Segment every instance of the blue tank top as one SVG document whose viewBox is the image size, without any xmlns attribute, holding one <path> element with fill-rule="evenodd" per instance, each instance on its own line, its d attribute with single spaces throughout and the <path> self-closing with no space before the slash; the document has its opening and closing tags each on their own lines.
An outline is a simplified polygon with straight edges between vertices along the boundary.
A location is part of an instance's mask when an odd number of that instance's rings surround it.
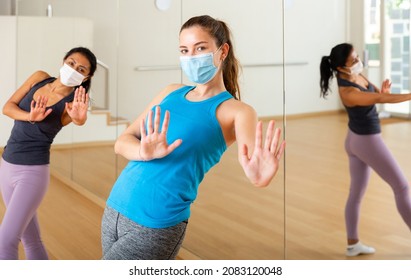
<svg viewBox="0 0 411 280">
<path fill-rule="evenodd" d="M 25 165 L 40 165 L 49 164 L 50 160 L 50 147 L 55 137 L 62 127 L 61 118 L 64 111 L 66 102 L 71 102 L 74 98 L 74 90 L 72 93 L 53 105 L 47 108 L 52 108 L 52 111 L 43 121 L 32 124 L 27 121 L 23 121 L 15 120 L 13 127 L 2 156 L 4 160 L 12 164 Z M 53 82 L 57 78 L 50 77 L 34 85 L 21 101 L 18 106 L 25 111 L 30 112 L 30 105 L 35 92 L 40 88 L 49 83 Z"/>
<path fill-rule="evenodd" d="M 130 161 L 124 169 L 115 183 L 106 204 L 135 222 L 147 227 L 156 228 L 163 228 L 172 226 L 189 218 L 190 214 L 190 207 L 197 195 L 198 186 L 209 169 L 220 161 L 221 156 L 227 148 L 220 125 L 216 117 L 216 110 L 219 104 L 233 97 L 227 92 L 223 92 L 206 100 L 198 102 L 192 102 L 186 99 L 186 94 L 195 87 L 185 86 L 169 94 L 159 105 L 161 109 L 161 121 L 167 109 L 170 113 L 170 119 L 167 140 L 169 144 L 178 139 L 182 139 L 182 144 L 166 157 L 145 162 L 141 161 Z"/>
<path fill-rule="evenodd" d="M 377 134 L 381 132 L 380 122 L 375 104 L 368 106 L 359 106 L 349 107 L 345 106 L 349 119 L 348 125 L 351 131 L 357 134 L 364 135 Z M 370 83 L 368 84 L 368 88 L 364 88 L 361 86 L 344 79 L 339 78 L 337 77 L 338 86 L 343 87 L 355 87 L 362 91 L 367 92 L 371 92 L 375 93 L 375 87 Z"/>
</svg>

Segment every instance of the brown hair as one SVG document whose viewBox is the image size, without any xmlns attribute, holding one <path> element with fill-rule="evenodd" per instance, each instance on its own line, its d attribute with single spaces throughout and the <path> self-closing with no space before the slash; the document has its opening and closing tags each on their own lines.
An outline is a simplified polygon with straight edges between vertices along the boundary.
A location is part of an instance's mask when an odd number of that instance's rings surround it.
<svg viewBox="0 0 411 280">
<path fill-rule="evenodd" d="M 205 30 L 215 39 L 217 47 L 219 47 L 226 43 L 229 45 L 229 51 L 227 55 L 226 59 L 224 59 L 222 68 L 223 74 L 223 78 L 224 84 L 227 90 L 235 99 L 240 100 L 240 90 L 238 81 L 239 69 L 240 68 L 239 63 L 234 54 L 233 45 L 231 40 L 230 31 L 229 27 L 223 21 L 217 20 L 207 15 L 204 15 L 191 18 L 182 25 L 180 32 L 185 29 L 194 26 L 200 26 Z"/>
<path fill-rule="evenodd" d="M 353 45 L 349 43 L 341 43 L 332 48 L 331 52 L 329 56 L 323 56 L 321 60 L 320 67 L 320 79 L 321 97 L 326 98 L 330 90 L 330 83 L 335 74 L 338 72 L 337 67 L 344 67 L 347 60 L 349 56 L 353 49 Z"/>
</svg>

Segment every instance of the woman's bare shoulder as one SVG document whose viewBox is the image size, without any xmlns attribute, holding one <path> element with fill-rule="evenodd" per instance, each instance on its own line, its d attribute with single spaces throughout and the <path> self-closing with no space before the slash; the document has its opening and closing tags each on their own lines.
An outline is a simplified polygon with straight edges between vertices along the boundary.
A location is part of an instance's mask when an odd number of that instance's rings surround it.
<svg viewBox="0 0 411 280">
<path fill-rule="evenodd" d="M 37 83 L 51 77 L 47 72 L 40 70 L 39 70 L 35 72 L 27 79 L 30 81 L 31 86 L 32 86 Z"/>
</svg>

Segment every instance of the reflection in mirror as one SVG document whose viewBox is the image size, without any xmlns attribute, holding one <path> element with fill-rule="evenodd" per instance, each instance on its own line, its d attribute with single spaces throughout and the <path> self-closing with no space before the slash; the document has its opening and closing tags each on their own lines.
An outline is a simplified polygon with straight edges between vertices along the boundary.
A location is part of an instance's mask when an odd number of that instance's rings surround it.
<svg viewBox="0 0 411 280">
<path fill-rule="evenodd" d="M 326 99 L 320 98 L 320 64 L 322 57 L 330 55 L 331 48 L 343 42 L 352 43 L 361 60 L 369 60 L 362 74 L 380 88 L 386 71 L 394 71 L 397 78 L 404 76 L 407 84 L 409 74 L 406 69 L 408 63 L 402 65 L 403 59 L 408 60 L 409 47 L 407 33 L 397 32 L 409 23 L 409 8 L 406 12 L 395 9 L 383 16 L 381 8 L 376 6 L 379 1 L 333 0 L 316 0 L 315 4 L 320 9 L 310 9 L 312 2 L 295 0 L 293 4 L 286 12 L 286 19 L 296 19 L 307 24 L 297 25 L 287 21 L 285 31 L 287 35 L 286 45 L 287 57 L 297 58 L 308 62 L 306 66 L 301 68 L 287 68 L 287 133 L 286 228 L 286 259 L 408 259 L 411 244 L 408 228 L 397 211 L 392 190 L 386 182 L 372 170 L 367 181 L 368 188 L 361 203 L 359 226 L 359 237 L 362 242 L 375 248 L 377 253 L 352 257 L 348 257 L 345 217 L 345 211 L 351 183 L 349 161 L 345 147 L 348 125 L 348 116 L 341 102 L 336 80 L 331 80 L 331 92 Z M 380 113 L 381 134 L 387 147 L 401 167 L 405 175 L 409 173 L 409 158 L 407 154 L 410 127 L 408 121 L 395 118 L 388 118 Z M 364 165 L 360 164 L 351 170 L 352 174 L 358 174 Z M 389 23 L 395 17 L 395 28 L 389 28 Z M 408 1 L 380 1 L 395 4 Z M 385 37 L 380 27 L 386 31 L 392 38 Z M 382 65 L 391 59 L 392 54 L 394 64 Z M 376 22 L 380 19 L 388 21 L 377 26 Z M 353 213 L 353 207 L 348 207 L 347 213 Z M 392 43 L 393 47 L 383 51 L 384 47 L 388 47 Z M 398 71 L 397 67 L 404 67 L 403 71 Z M 368 153 L 368 157 L 377 153 Z"/>
<path fill-rule="evenodd" d="M 40 88 L 35 92 L 48 97 L 47 109 L 46 114 L 51 113 L 43 119 L 31 112 L 26 122 L 19 117 L 20 122 L 16 122 L 16 127 L 23 127 L 23 132 L 16 142 L 22 144 L 18 150 L 21 154 L 23 147 L 31 147 L 30 153 L 38 152 L 36 156 L 29 157 L 29 153 L 25 154 L 25 160 L 33 160 L 30 165 L 46 167 L 48 172 L 48 148 L 47 144 L 53 140 L 54 147 L 51 152 L 50 179 L 50 185 L 38 211 L 40 220 L 45 220 L 44 242 L 50 258 L 72 259 L 81 258 L 97 258 L 99 254 L 99 248 L 91 252 L 81 251 L 85 244 L 95 244 L 95 236 L 99 235 L 96 227 L 87 225 L 82 218 L 88 214 L 80 210 L 90 209 L 94 206 L 84 205 L 77 205 L 72 199 L 85 200 L 69 191 L 55 178 L 65 178 L 69 181 L 75 182 L 74 157 L 72 151 L 75 144 L 90 142 L 82 125 L 85 120 L 84 116 L 93 114 L 91 110 L 87 112 L 89 105 L 81 92 L 79 98 L 71 102 L 73 96 L 67 87 L 60 87 L 59 83 L 62 79 L 54 80 L 50 79 L 48 84 Z M 24 107 L 24 101 L 31 97 L 28 88 L 34 90 L 38 80 L 43 80 L 50 75 L 55 78 L 60 76 L 59 70 L 63 64 L 63 59 L 67 58 L 68 70 L 75 67 L 76 85 L 94 75 L 95 57 L 84 48 L 65 57 L 68 51 L 79 46 L 90 49 L 95 52 L 93 45 L 93 24 L 90 19 L 80 16 L 70 5 L 73 1 L 56 1 L 56 4 L 44 1 L 9 1 L 15 7 L 9 16 L 3 19 L 10 24 L 7 35 L 11 37 L 3 45 L 9 45 L 11 51 L 7 53 L 13 63 L 4 77 L 10 77 L 11 85 L 10 95 L 23 84 L 22 91 L 18 91 L 17 99 L 22 98 L 20 104 L 24 110 L 29 111 L 31 107 Z M 58 246 L 69 239 L 67 228 L 73 233 L 78 229 L 74 225 L 84 225 L 83 232 L 93 228 L 89 236 L 77 239 L 75 244 L 63 244 L 73 250 L 66 250 Z M 36 102 L 36 110 L 41 111 L 46 102 Z M 8 125 L 3 131 L 11 131 L 13 122 L 0 122 Z M 59 125 L 65 125 L 71 120 L 77 124 L 70 124 L 58 132 Z M 35 197 L 43 193 L 39 190 L 33 195 L 27 194 L 26 198 Z M 63 219 L 67 223 L 56 226 L 67 214 L 71 218 Z M 67 205 L 76 205 L 79 212 L 73 211 Z M 13 151 L 10 141 L 5 151 Z M 116 129 L 111 136 L 111 142 L 116 136 Z M 26 258 L 36 257 L 26 252 Z M 59 239 L 59 244 L 53 242 L 54 238 Z M 29 182 L 34 184 L 36 176 Z M 2 136 L 8 137 L 8 134 L 2 132 Z M 55 113 L 64 115 L 62 119 Z M 70 86 L 75 86 L 72 79 Z M 42 212 L 43 207 L 49 211 Z M 44 254 L 37 257 L 45 258 Z M 65 108 L 66 100 L 69 105 Z M 53 6 L 53 13 L 49 12 Z M 69 85 L 69 78 L 65 83 Z M 58 131 L 57 137 L 52 139 Z M 113 152 L 113 165 L 115 157 Z M 91 89 L 88 95 L 92 95 Z M 48 177 L 44 176 L 45 182 Z M 80 74 L 88 77 L 84 78 Z M 29 78 L 28 82 L 23 83 Z M 63 155 L 58 157 L 59 153 Z"/>
<path fill-rule="evenodd" d="M 113 150 L 113 145 L 119 130 L 123 131 L 128 124 L 127 120 L 117 117 L 116 93 L 117 59 L 117 1 L 19 1 L 18 6 L 19 14 L 18 75 L 24 77 L 27 73 L 29 66 L 34 67 L 38 65 L 56 63 L 61 61 L 51 58 L 55 55 L 63 53 L 61 49 L 67 45 L 82 46 L 87 46 L 95 52 L 98 59 L 97 70 L 93 78 L 89 95 L 91 100 L 86 125 L 79 127 L 72 125 L 66 126 L 54 140 L 51 169 L 54 176 L 66 182 L 100 205 L 104 205 L 104 197 L 107 197 L 109 188 L 116 178 L 116 157 Z M 36 34 L 37 28 L 44 31 L 44 39 L 35 41 L 39 46 L 35 48 L 41 51 L 33 57 L 33 37 L 26 34 Z M 53 11 L 53 17 L 43 17 L 45 10 L 40 7 L 49 8 L 50 4 Z M 81 6 L 83 9 L 74 9 L 76 5 Z M 93 13 L 96 9 L 100 13 Z M 33 61 L 32 65 L 26 62 Z M 34 21 L 39 23 L 35 26 Z"/>
</svg>

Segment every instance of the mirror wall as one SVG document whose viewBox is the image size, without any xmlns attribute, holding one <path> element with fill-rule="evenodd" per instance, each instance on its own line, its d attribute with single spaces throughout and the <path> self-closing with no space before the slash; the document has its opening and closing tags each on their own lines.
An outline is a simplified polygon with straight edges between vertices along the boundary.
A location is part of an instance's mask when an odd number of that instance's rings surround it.
<svg viewBox="0 0 411 280">
<path fill-rule="evenodd" d="M 51 163 L 51 174 L 103 207 L 115 180 L 127 163 L 125 159 L 114 154 L 113 145 L 116 138 L 140 113 L 157 93 L 170 83 L 191 83 L 183 76 L 179 66 L 178 35 L 181 24 L 190 17 L 201 14 L 209 14 L 228 23 L 232 31 L 235 51 L 242 66 L 242 73 L 240 77 L 242 99 L 254 107 L 262 120 L 274 118 L 280 128 L 284 126 L 283 41 L 283 1 L 245 1 L 240 5 L 235 1 L 216 1 L 172 0 L 169 6 L 157 8 L 155 4 L 162 1 L 102 0 L 18 0 L 17 4 L 17 84 L 21 84 L 33 71 L 40 69 L 57 76 L 65 53 L 73 47 L 80 46 L 89 47 L 96 55 L 99 61 L 96 74 L 93 78 L 90 95 L 92 99 L 86 124 L 81 127 L 70 124 L 59 133 L 53 144 Z M 248 182 L 237 160 L 237 148 L 235 144 L 229 148 L 219 164 L 212 169 L 200 185 L 198 197 L 192 207 L 192 214 L 180 257 L 184 259 L 284 259 L 284 168 L 282 168 L 270 186 L 264 189 L 257 189 Z M 244 19 L 250 16 L 250 11 L 260 16 L 245 24 Z"/>
</svg>

